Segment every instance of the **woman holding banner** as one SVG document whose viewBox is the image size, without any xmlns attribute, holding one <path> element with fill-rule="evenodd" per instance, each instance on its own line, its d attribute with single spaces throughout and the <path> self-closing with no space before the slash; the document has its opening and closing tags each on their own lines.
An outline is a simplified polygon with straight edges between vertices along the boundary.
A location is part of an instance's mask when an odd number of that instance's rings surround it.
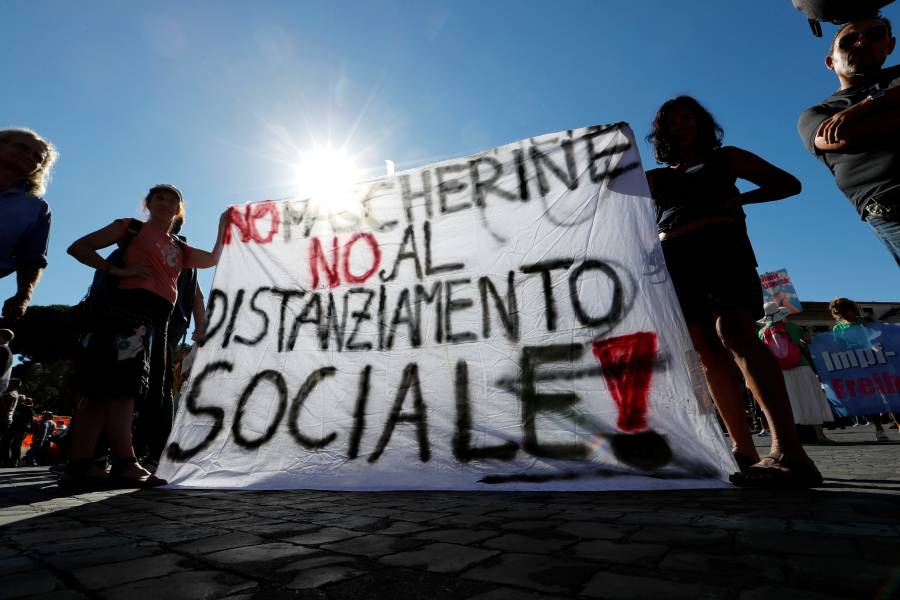
<svg viewBox="0 0 900 600">
<path fill-rule="evenodd" d="M 852 338 L 854 334 L 868 341 L 862 331 L 856 328 L 865 327 L 866 321 L 861 315 L 858 305 L 853 301 L 844 297 L 837 297 L 830 302 L 829 307 L 831 313 L 836 322 L 832 328 L 832 332 L 839 335 Z M 881 414 L 875 414 L 865 416 L 867 421 L 874 425 L 876 441 L 881 442 L 891 441 L 883 426 L 883 419 Z M 900 417 L 895 413 L 889 414 L 900 429 Z"/>
<path fill-rule="evenodd" d="M 167 323 L 177 297 L 177 280 L 182 268 L 208 268 L 217 264 L 221 254 L 229 210 L 222 213 L 213 251 L 206 251 L 189 246 L 171 234 L 173 224 L 184 219 L 184 202 L 181 192 L 172 185 L 163 184 L 152 187 L 142 203 L 149 216 L 146 222 L 130 219 L 120 219 L 79 239 L 67 251 L 81 263 L 113 276 L 109 291 L 88 333 L 83 338 L 84 356 L 78 377 L 83 398 L 73 425 L 71 458 L 60 484 L 81 487 L 150 487 L 167 483 L 143 469 L 135 455 L 132 443 L 132 420 L 136 400 L 146 404 L 162 402 L 162 393 Z M 92 461 L 99 434 L 105 429 L 113 459 L 109 473 Z M 103 259 L 96 251 L 116 244 L 123 248 L 120 261 Z"/>
<path fill-rule="evenodd" d="M 744 149 L 721 145 L 723 132 L 710 113 L 692 97 L 680 96 L 665 102 L 655 115 L 648 141 L 653 144 L 657 162 L 666 166 L 648 171 L 648 181 L 657 209 L 658 231 L 667 267 L 712 396 L 732 441 L 732 450 L 740 470 L 730 478 L 736 485 L 773 488 L 812 487 L 821 484 L 822 477 L 799 443 L 783 378 L 775 359 L 758 338 L 754 320 L 762 316 L 762 290 L 756 269 L 756 260 L 747 233 L 743 205 L 778 200 L 801 192 L 798 179 Z M 767 418 L 772 432 L 770 453 L 760 461 L 745 415 L 741 384 L 734 371 L 735 362 Z M 758 188 L 742 194 L 735 185 L 738 178 L 754 183 Z"/>
</svg>

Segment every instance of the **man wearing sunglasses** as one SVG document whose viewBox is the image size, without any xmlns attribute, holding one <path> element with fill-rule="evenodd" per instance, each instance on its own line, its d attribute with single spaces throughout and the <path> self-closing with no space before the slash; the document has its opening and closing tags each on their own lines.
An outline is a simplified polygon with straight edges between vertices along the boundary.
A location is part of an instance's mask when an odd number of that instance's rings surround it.
<svg viewBox="0 0 900 600">
<path fill-rule="evenodd" d="M 841 88 L 818 105 L 806 110 L 800 117 L 798 124 L 799 134 L 810 151 L 830 169 L 839 188 L 846 194 L 863 220 L 869 224 L 900 266 L 900 66 L 882 67 L 888 56 L 894 49 L 896 41 L 892 35 L 890 22 L 885 18 L 878 16 L 848 23 L 841 28 L 833 40 L 825 64 L 828 69 L 835 71 Z"/>
</svg>

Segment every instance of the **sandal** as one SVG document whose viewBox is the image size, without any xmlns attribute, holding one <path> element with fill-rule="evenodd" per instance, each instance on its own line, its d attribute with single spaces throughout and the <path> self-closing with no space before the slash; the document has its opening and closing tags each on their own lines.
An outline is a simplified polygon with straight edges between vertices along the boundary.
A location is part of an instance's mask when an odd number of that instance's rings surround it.
<svg viewBox="0 0 900 600">
<path fill-rule="evenodd" d="M 822 475 L 811 460 L 796 459 L 783 455 L 779 457 L 769 455 L 743 472 L 732 474 L 729 478 L 730 482 L 736 486 L 766 489 L 806 489 L 819 486 L 823 483 Z"/>
<path fill-rule="evenodd" d="M 57 483 L 59 487 L 75 491 L 92 491 L 108 489 L 110 481 L 105 469 L 94 463 L 92 458 L 70 460 L 61 471 L 56 472 L 58 476 Z"/>
<path fill-rule="evenodd" d="M 167 481 L 157 477 L 142 467 L 139 463 L 137 457 L 133 457 L 113 458 L 109 476 L 110 482 L 110 486 L 114 489 L 144 489 L 166 485 Z"/>
<path fill-rule="evenodd" d="M 740 472 L 745 472 L 751 467 L 757 464 L 759 461 L 747 455 L 742 453 L 735 450 L 732 453 Z"/>
</svg>

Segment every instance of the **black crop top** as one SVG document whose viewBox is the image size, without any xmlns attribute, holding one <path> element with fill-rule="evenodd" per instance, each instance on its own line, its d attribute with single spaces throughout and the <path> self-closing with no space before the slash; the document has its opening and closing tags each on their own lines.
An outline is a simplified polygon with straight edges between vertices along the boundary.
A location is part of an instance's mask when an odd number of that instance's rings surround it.
<svg viewBox="0 0 900 600">
<path fill-rule="evenodd" d="M 685 171 L 665 167 L 652 170 L 652 188 L 651 193 L 656 205 L 658 232 L 668 232 L 677 226 L 713 217 L 724 216 L 732 218 L 738 223 L 744 223 L 745 214 L 740 206 L 726 208 L 724 204 L 726 200 L 736 197 L 739 193 L 728 155 L 722 148 L 713 151 L 707 161 Z"/>
</svg>

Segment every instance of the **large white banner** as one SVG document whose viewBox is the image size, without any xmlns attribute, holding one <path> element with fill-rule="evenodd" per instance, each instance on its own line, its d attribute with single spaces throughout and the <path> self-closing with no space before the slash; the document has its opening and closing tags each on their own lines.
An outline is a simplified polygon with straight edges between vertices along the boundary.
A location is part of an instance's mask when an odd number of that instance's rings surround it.
<svg viewBox="0 0 900 600">
<path fill-rule="evenodd" d="M 217 488 L 373 490 L 398 489 L 514 490 L 597 490 L 719 486 L 735 467 L 711 408 L 659 249 L 653 209 L 632 132 L 624 123 L 543 135 L 481 153 L 355 185 L 347 198 L 315 198 L 253 203 L 234 208 L 223 255 L 210 293 L 207 327 L 159 473 L 176 486 Z"/>
</svg>

